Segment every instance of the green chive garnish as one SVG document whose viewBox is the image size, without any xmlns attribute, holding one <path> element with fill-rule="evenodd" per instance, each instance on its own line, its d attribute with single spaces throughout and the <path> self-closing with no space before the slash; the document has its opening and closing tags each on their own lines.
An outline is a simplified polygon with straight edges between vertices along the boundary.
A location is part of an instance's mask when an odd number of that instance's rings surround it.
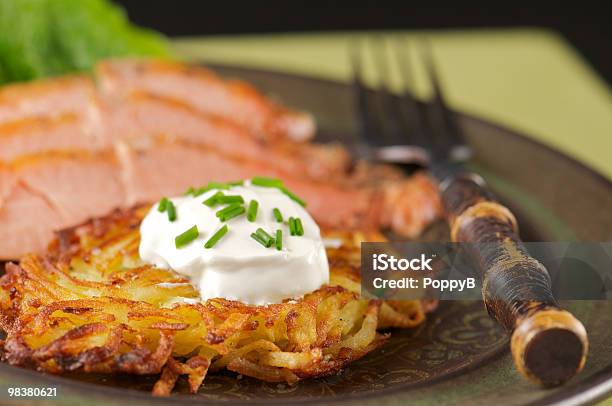
<svg viewBox="0 0 612 406">
<path fill-rule="evenodd" d="M 256 186 L 269 187 L 274 187 L 279 188 L 283 187 L 283 184 L 281 180 L 275 178 L 263 177 L 258 176 L 251 179 L 251 184 Z"/>
<path fill-rule="evenodd" d="M 258 202 L 255 200 L 251 200 L 248 207 L 247 214 L 247 220 L 251 222 L 253 222 L 256 220 L 258 207 Z"/>
<path fill-rule="evenodd" d="M 228 182 L 228 185 L 235 186 L 241 186 L 245 183 L 244 182 L 243 180 L 240 180 L 236 181 Z"/>
<path fill-rule="evenodd" d="M 207 207 L 212 207 L 216 205 L 218 203 L 217 200 L 219 197 L 223 196 L 223 193 L 221 192 L 216 192 L 216 193 L 204 201 L 203 200 L 203 204 L 209 206 Z"/>
<path fill-rule="evenodd" d="M 261 239 L 265 241 L 267 247 L 271 246 L 274 241 L 274 238 L 264 230 L 262 228 L 258 228 L 256 231 L 256 234 L 261 237 Z"/>
<path fill-rule="evenodd" d="M 207 191 L 206 187 L 201 187 L 197 189 L 192 193 L 194 197 L 198 197 L 205 193 Z"/>
<path fill-rule="evenodd" d="M 218 204 L 223 204 L 240 203 L 244 203 L 244 200 L 242 196 L 236 195 L 221 195 L 216 200 Z"/>
<path fill-rule="evenodd" d="M 261 236 L 255 233 L 251 233 L 251 238 L 252 238 L 263 246 L 267 248 L 271 245 L 267 245 L 267 241 L 263 240 Z"/>
<path fill-rule="evenodd" d="M 158 207 L 158 211 L 160 212 L 164 212 L 167 210 L 168 200 L 166 197 L 163 197 L 160 201 Z"/>
<path fill-rule="evenodd" d="M 302 199 L 290 191 L 285 187 L 284 186 L 279 188 L 283 193 L 293 200 L 299 204 L 303 207 L 306 207 L 306 202 Z"/>
<path fill-rule="evenodd" d="M 296 235 L 301 236 L 303 236 L 304 232 L 302 223 L 300 218 L 296 218 L 295 221 L 295 223 Z"/>
<path fill-rule="evenodd" d="M 277 250 L 282 250 L 282 230 L 278 229 L 276 232 L 275 241 L 275 245 Z"/>
<path fill-rule="evenodd" d="M 167 201 L 166 209 L 169 221 L 173 222 L 174 221 L 175 221 L 177 217 L 176 213 L 176 209 L 172 201 L 170 200 Z"/>
<path fill-rule="evenodd" d="M 282 214 L 278 208 L 274 208 L 273 210 L 273 214 L 277 222 L 281 223 L 283 220 Z"/>
<path fill-rule="evenodd" d="M 251 237 L 265 247 L 268 248 L 275 244 L 275 239 L 269 234 L 264 230 L 262 228 L 258 228 L 255 232 L 250 235 Z M 276 236 L 279 236 L 278 232 L 277 232 Z M 281 249 L 282 247 L 282 241 L 281 243 Z M 276 242 L 277 246 L 278 248 L 278 242 L 277 244 Z"/>
<path fill-rule="evenodd" d="M 243 207 L 239 204 L 233 204 L 228 206 L 216 212 L 216 216 L 220 218 L 236 208 Z"/>
<path fill-rule="evenodd" d="M 225 225 L 224 226 L 214 233 L 212 237 L 207 241 L 206 242 L 204 246 L 207 250 L 213 247 L 228 231 L 228 227 L 229 226 Z"/>
<path fill-rule="evenodd" d="M 199 232 L 196 225 L 193 226 L 175 238 L 175 244 L 176 248 L 181 248 L 195 240 L 199 235 Z"/>
<path fill-rule="evenodd" d="M 222 215 L 219 216 L 220 220 L 223 222 L 227 221 L 231 219 L 240 215 L 244 214 L 246 210 L 243 206 L 233 206 L 233 209 L 226 212 Z"/>
<path fill-rule="evenodd" d="M 214 189 L 226 190 L 231 188 L 231 185 L 225 183 L 213 182 L 209 182 L 207 186 L 205 187 L 206 191 Z"/>
<path fill-rule="evenodd" d="M 255 177 L 251 179 L 251 184 L 258 186 L 278 188 L 280 190 L 286 195 L 299 204 L 304 207 L 306 207 L 306 202 L 302 199 L 286 188 L 281 180 L 275 178 L 263 177 Z"/>
<path fill-rule="evenodd" d="M 194 193 L 195 191 L 195 190 L 193 187 L 189 187 L 184 194 L 185 195 L 190 195 Z"/>
<path fill-rule="evenodd" d="M 294 218 L 292 217 L 291 216 L 288 220 L 288 224 L 290 232 L 291 237 L 292 236 L 296 235 L 296 223 Z"/>
</svg>

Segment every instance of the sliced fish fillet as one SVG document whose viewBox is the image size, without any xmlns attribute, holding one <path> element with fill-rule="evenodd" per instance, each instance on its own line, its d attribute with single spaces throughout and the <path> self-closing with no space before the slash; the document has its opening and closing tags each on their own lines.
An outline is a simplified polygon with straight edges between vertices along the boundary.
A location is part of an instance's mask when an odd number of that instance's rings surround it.
<svg viewBox="0 0 612 406">
<path fill-rule="evenodd" d="M 144 135 L 155 137 L 162 136 L 214 148 L 228 156 L 260 161 L 287 172 L 318 178 L 343 175 L 350 164 L 350 157 L 346 150 L 335 145 L 311 144 L 299 144 L 282 139 L 270 142 L 255 138 L 244 128 L 225 118 L 198 111 L 182 101 L 137 92 L 132 94 L 119 104 L 108 108 L 106 112 L 108 119 L 107 123 L 110 127 L 107 132 L 122 139 L 129 138 L 140 138 Z"/>
<path fill-rule="evenodd" d="M 85 76 L 69 76 L 33 82 L 14 84 L 0 88 L 0 124 L 43 116 L 52 117 L 59 116 L 69 113 L 84 116 L 88 114 L 92 100 L 97 97 L 96 89 L 91 79 Z"/>
<path fill-rule="evenodd" d="M 44 116 L 8 122 L 0 125 L 0 161 L 9 162 L 24 156 L 53 151 L 86 150 L 101 150 L 110 148 L 109 140 L 98 133 L 88 131 L 89 123 L 82 117 L 72 112 L 57 116 Z"/>
<path fill-rule="evenodd" d="M 286 138 L 296 141 L 305 141 L 312 138 L 316 130 L 314 120 L 310 114 L 292 110 L 271 101 L 249 84 L 241 81 L 223 79 L 214 73 L 202 67 L 169 61 L 144 61 L 124 59 L 104 62 L 97 65 L 96 76 L 102 93 L 110 97 L 119 98 L 127 96 L 135 91 L 141 91 L 155 95 L 181 100 L 199 111 L 227 118 L 236 122 L 263 139 L 273 139 Z"/>
</svg>

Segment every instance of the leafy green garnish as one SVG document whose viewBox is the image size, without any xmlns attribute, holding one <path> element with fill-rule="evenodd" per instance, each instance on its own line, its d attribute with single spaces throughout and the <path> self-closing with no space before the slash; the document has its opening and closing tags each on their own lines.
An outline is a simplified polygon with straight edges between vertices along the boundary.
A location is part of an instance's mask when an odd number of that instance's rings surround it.
<svg viewBox="0 0 612 406">
<path fill-rule="evenodd" d="M 27 80 L 79 71 L 89 71 L 98 60 L 111 57 L 132 56 L 161 57 L 171 57 L 169 47 L 164 37 L 154 32 L 131 25 L 123 9 L 106 0 L 1 0 L 0 5 L 0 83 Z"/>
</svg>

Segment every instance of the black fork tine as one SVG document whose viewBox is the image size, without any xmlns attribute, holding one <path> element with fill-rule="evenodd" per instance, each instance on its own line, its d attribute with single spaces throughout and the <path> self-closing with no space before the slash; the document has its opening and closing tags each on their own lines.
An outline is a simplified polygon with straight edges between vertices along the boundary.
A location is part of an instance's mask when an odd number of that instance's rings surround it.
<svg viewBox="0 0 612 406">
<path fill-rule="evenodd" d="M 429 160 L 429 155 L 428 151 L 431 147 L 428 139 L 430 135 L 422 113 L 422 107 L 419 103 L 414 94 L 414 82 L 413 71 L 409 54 L 409 49 L 405 39 L 397 39 L 395 46 L 395 53 L 401 81 L 402 89 L 399 99 L 399 104 L 402 109 L 405 126 L 410 135 L 412 144 L 421 149 L 425 158 L 425 161 Z"/>
<path fill-rule="evenodd" d="M 385 129 L 385 144 L 391 146 L 406 144 L 406 133 L 403 128 L 402 124 L 401 109 L 399 109 L 391 89 L 390 76 L 391 78 L 388 62 L 388 55 L 387 42 L 382 36 L 375 39 L 372 45 L 374 53 L 374 61 L 377 68 L 379 86 L 376 94 L 382 114 L 381 117 L 385 117 L 382 123 Z"/>
<path fill-rule="evenodd" d="M 455 114 L 448 107 L 442 91 L 436 67 L 433 58 L 430 44 L 424 41 L 421 46 L 421 53 L 426 72 L 432 88 L 433 96 L 431 105 L 432 121 L 436 136 L 436 142 L 435 151 L 443 154 L 445 158 L 454 161 L 465 161 L 471 157 L 471 150 L 464 140 L 460 129 L 457 124 Z"/>
<path fill-rule="evenodd" d="M 383 141 L 379 134 L 383 134 L 383 129 L 380 123 L 379 118 L 371 99 L 370 92 L 367 88 L 363 80 L 362 57 L 361 43 L 356 40 L 351 43 L 350 49 L 350 53 L 353 77 L 353 88 L 356 96 L 358 116 L 358 130 L 361 140 L 366 143 L 370 143 L 379 146 L 383 145 Z"/>
</svg>

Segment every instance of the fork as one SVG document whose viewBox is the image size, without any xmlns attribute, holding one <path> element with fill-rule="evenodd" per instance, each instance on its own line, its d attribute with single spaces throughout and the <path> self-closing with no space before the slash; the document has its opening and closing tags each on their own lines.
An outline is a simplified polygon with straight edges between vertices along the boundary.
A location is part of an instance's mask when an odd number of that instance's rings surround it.
<svg viewBox="0 0 612 406">
<path fill-rule="evenodd" d="M 445 101 L 430 45 L 426 42 L 420 43 L 422 62 L 432 89 L 432 97 L 428 104 L 420 103 L 414 95 L 409 53 L 405 43 L 395 43 L 395 52 L 389 52 L 388 42 L 380 38 L 375 41 L 375 68 L 382 85 L 375 89 L 367 89 L 363 79 L 362 64 L 365 46 L 356 42 L 351 48 L 351 58 L 357 115 L 359 120 L 359 134 L 366 147 L 362 148 L 369 159 L 391 163 L 411 163 L 427 168 L 438 184 L 453 242 L 469 243 L 471 258 L 483 281 L 482 295 L 487 311 L 511 336 L 510 345 L 515 365 L 519 372 L 531 380 L 544 386 L 553 386 L 565 382 L 583 368 L 588 350 L 588 338 L 583 325 L 569 312 L 560 308 L 552 294 L 550 277 L 545 267 L 528 253 L 518 234 L 517 220 L 510 210 L 495 200 L 482 177 L 466 169 L 465 163 L 470 159 L 472 154 L 454 114 Z M 394 55 L 401 77 L 402 92 L 397 95 L 390 92 L 388 60 Z"/>
</svg>

